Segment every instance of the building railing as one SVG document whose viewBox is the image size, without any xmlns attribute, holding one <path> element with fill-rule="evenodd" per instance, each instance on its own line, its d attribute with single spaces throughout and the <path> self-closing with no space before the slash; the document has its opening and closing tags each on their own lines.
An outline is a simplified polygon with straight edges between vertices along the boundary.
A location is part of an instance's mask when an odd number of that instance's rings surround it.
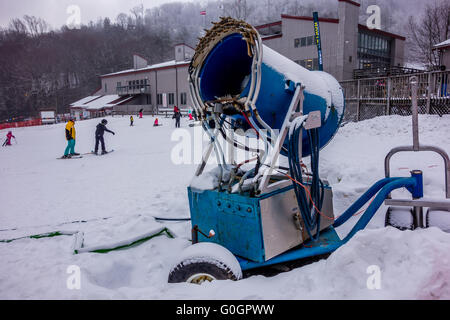
<svg viewBox="0 0 450 320">
<path fill-rule="evenodd" d="M 113 116 L 137 115 L 138 115 L 140 110 L 142 110 L 144 115 L 150 115 L 154 116 L 158 115 L 168 117 L 172 117 L 173 113 L 173 107 L 168 107 L 158 106 L 158 107 L 151 105 L 121 105 L 117 106 L 114 106 L 112 113 Z M 184 106 L 180 106 L 180 111 L 183 116 L 188 114 L 188 108 Z"/>
<path fill-rule="evenodd" d="M 150 93 L 150 85 L 135 85 L 133 86 L 126 86 L 116 87 L 116 91 L 118 95 L 138 94 L 141 94 Z"/>
<path fill-rule="evenodd" d="M 343 81 L 340 83 L 344 91 L 347 108 L 345 116 L 345 121 L 357 121 L 372 118 L 376 116 L 396 114 L 407 115 L 411 115 L 411 88 L 410 79 L 411 75 L 397 75 L 386 77 L 378 77 L 363 79 Z M 450 114 L 450 104 L 449 71 L 435 72 L 429 72 L 414 74 L 418 80 L 418 100 L 420 113 L 435 114 Z"/>
</svg>

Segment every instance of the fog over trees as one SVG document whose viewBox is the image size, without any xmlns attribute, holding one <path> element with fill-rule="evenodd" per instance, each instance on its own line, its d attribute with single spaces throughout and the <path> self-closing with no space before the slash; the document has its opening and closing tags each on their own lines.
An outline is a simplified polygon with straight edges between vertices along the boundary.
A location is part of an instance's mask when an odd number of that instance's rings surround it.
<svg viewBox="0 0 450 320">
<path fill-rule="evenodd" d="M 211 26 L 210 21 L 218 21 L 221 16 L 230 16 L 256 25 L 280 20 L 280 14 L 312 16 L 312 11 L 318 11 L 321 17 L 337 17 L 338 2 L 327 0 L 226 0 L 198 3 L 186 2 L 170 3 L 149 9 L 139 6 L 122 13 L 114 18 L 103 18 L 72 29 L 66 26 L 59 29 L 52 29 L 47 22 L 38 17 L 28 16 L 12 18 L 8 27 L 0 29 L 0 121 L 19 116 L 34 116 L 41 109 L 55 109 L 59 113 L 67 112 L 69 104 L 96 91 L 100 84 L 99 75 L 126 69 L 132 68 L 132 54 L 137 53 L 147 58 L 150 64 L 163 62 L 174 58 L 173 45 L 182 42 L 194 47 L 206 28 Z M 423 18 L 417 13 L 424 11 L 427 1 L 413 0 L 361 0 L 361 23 L 367 19 L 366 9 L 368 5 L 377 4 L 381 7 L 382 29 L 412 37 L 412 25 L 420 26 L 427 17 Z M 423 58 L 426 45 L 419 49 L 416 44 L 409 43 L 411 50 L 406 50 L 407 57 L 414 61 L 426 62 L 428 58 Z M 425 42 L 426 34 L 414 35 Z M 199 14 L 204 10 L 208 13 L 205 17 Z M 441 0 L 436 0 L 437 4 L 446 3 Z M 440 37 L 446 36 L 443 28 Z M 408 20 L 409 15 L 415 16 Z"/>
</svg>

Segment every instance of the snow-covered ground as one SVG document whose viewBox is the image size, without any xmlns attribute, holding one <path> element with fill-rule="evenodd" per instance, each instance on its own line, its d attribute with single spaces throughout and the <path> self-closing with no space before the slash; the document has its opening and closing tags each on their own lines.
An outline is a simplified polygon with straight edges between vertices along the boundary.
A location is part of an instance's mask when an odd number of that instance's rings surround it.
<svg viewBox="0 0 450 320">
<path fill-rule="evenodd" d="M 153 118 L 136 119 L 134 127 L 129 127 L 128 117 L 110 117 L 108 127 L 116 132 L 115 136 L 105 133 L 107 149 L 116 149 L 114 153 L 101 157 L 89 155 L 77 160 L 56 160 L 65 150 L 64 124 L 16 129 L 12 130 L 18 142 L 11 147 L 0 149 L 0 240 L 53 231 L 84 231 L 86 247 L 124 240 L 166 226 L 178 236 L 174 239 L 158 237 L 131 249 L 111 252 L 107 254 L 85 253 L 74 255 L 71 250 L 73 240 L 71 236 L 37 239 L 24 239 L 9 243 L 0 243 L 0 299 L 317 299 L 450 299 L 450 235 L 436 228 L 402 232 L 392 228 L 384 228 L 385 206 L 380 209 L 366 230 L 360 232 L 346 245 L 324 260 L 273 277 L 255 276 L 238 281 L 217 281 L 198 285 L 166 283 L 169 271 L 185 247 L 190 246 L 190 223 L 158 223 L 153 217 L 189 217 L 186 187 L 192 178 L 195 165 L 174 165 L 171 160 L 171 152 L 177 142 L 170 139 L 175 126 L 172 119 L 160 118 L 163 127 L 153 127 Z M 372 184 L 384 176 L 384 156 L 394 146 L 412 144 L 410 117 L 390 116 L 348 124 L 341 129 L 334 139 L 321 153 L 321 177 L 329 180 L 333 188 L 335 212 L 338 216 Z M 392 175 L 408 176 L 411 169 L 423 169 L 425 196 L 444 198 L 444 172 L 442 158 L 430 153 L 396 155 L 392 160 Z M 450 154 L 450 116 L 420 116 L 420 143 L 440 146 Z M 76 151 L 82 153 L 92 151 L 94 130 L 98 120 L 76 122 L 77 134 Z M 67 289 L 68 269 L 72 264 L 81 267 L 81 290 Z M 373 290 L 367 288 L 368 266 L 378 266 L 381 273 L 381 288 Z M 351 226 L 351 222 L 336 231 L 344 236 Z M 182 120 L 182 128 L 191 130 L 186 120 Z M 86 219 L 87 223 L 61 224 Z M 7 131 L 1 130 L 0 137 L 5 136 Z"/>
</svg>

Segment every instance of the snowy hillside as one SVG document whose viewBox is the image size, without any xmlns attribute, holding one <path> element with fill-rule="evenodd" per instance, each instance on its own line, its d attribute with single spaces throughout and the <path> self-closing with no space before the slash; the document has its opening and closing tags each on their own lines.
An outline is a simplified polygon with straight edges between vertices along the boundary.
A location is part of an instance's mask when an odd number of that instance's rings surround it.
<svg viewBox="0 0 450 320">
<path fill-rule="evenodd" d="M 152 127 L 154 118 L 135 119 L 135 127 L 130 127 L 127 117 L 110 117 L 108 126 L 116 135 L 105 134 L 107 149 L 115 149 L 113 153 L 101 157 L 86 155 L 81 159 L 57 160 L 65 150 L 64 124 L 14 129 L 18 144 L 0 150 L 0 240 L 53 231 L 84 231 L 86 246 L 112 243 L 134 237 L 165 226 L 175 233 L 176 238 L 158 237 L 134 248 L 104 254 L 92 253 L 72 254 L 72 236 L 37 239 L 24 239 L 8 243 L 0 243 L 0 299 L 318 299 L 450 299 L 450 235 L 436 228 L 402 232 L 392 228 L 384 228 L 385 206 L 380 209 L 368 227 L 327 259 L 272 277 L 255 276 L 239 281 L 217 281 L 199 286 L 187 284 L 167 284 L 168 272 L 183 250 L 190 245 L 190 222 L 159 223 L 153 217 L 189 217 L 189 209 L 186 188 L 193 176 L 195 165 L 174 165 L 171 160 L 171 152 L 177 142 L 170 140 L 175 125 L 172 119 L 160 118 L 163 127 Z M 371 185 L 384 176 L 384 156 L 394 146 L 412 144 L 411 117 L 390 116 L 349 124 L 343 127 L 332 141 L 321 153 L 321 177 L 329 180 L 333 188 L 335 212 L 338 216 Z M 396 155 L 392 161 L 392 176 L 408 176 L 411 169 L 423 169 L 425 196 L 444 198 L 444 169 L 441 157 L 430 153 Z M 421 143 L 440 146 L 450 154 L 450 116 L 439 117 L 421 115 L 419 119 Z M 93 150 L 95 127 L 99 119 L 77 122 L 77 152 L 84 153 Z M 66 284 L 68 276 L 67 269 L 71 264 L 81 267 L 81 290 L 69 290 Z M 381 269 L 381 290 L 368 290 L 366 283 L 368 277 L 367 268 L 375 264 Z M 346 235 L 352 222 L 337 229 L 340 236 Z M 184 130 L 192 130 L 184 118 L 181 125 Z M 7 130 L 1 130 L 0 139 L 6 135 Z M 69 223 L 82 220 L 87 222 Z"/>
</svg>

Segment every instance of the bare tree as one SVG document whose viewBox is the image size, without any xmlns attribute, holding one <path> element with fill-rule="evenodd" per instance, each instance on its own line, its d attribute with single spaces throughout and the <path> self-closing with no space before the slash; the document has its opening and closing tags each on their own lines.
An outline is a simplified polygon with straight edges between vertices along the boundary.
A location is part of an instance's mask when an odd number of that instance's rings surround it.
<svg viewBox="0 0 450 320">
<path fill-rule="evenodd" d="M 252 13 L 252 9 L 254 9 L 254 5 L 249 2 L 246 0 L 233 0 L 223 4 L 224 8 L 224 12 L 229 16 L 239 20 L 247 20 L 251 14 Z"/>
<path fill-rule="evenodd" d="M 43 19 L 32 16 L 25 15 L 23 19 L 24 19 L 24 23 L 26 26 L 28 30 L 28 32 L 31 36 L 35 37 L 44 33 L 48 32 L 50 28 L 48 23 L 44 20 Z"/>
<path fill-rule="evenodd" d="M 126 29 L 128 24 L 128 17 L 125 13 L 121 13 L 117 16 L 116 21 L 117 25 L 118 25 L 124 29 Z"/>
<path fill-rule="evenodd" d="M 432 48 L 437 44 L 448 39 L 450 32 L 450 3 L 443 1 L 439 3 L 429 4 L 426 7 L 424 14 L 419 20 L 410 15 L 408 22 L 409 39 L 408 44 L 411 54 L 412 61 L 416 62 L 420 62 L 430 67 L 439 65 L 439 60 L 438 53 Z"/>
<path fill-rule="evenodd" d="M 9 24 L 9 30 L 16 33 L 25 34 L 27 33 L 27 28 L 23 21 L 21 19 L 17 18 L 13 19 L 12 19 Z"/>
<path fill-rule="evenodd" d="M 141 5 L 137 6 L 136 6 L 130 10 L 130 11 L 134 17 L 135 25 L 137 25 L 138 26 L 143 24 L 144 20 L 144 7 L 142 3 Z"/>
</svg>

